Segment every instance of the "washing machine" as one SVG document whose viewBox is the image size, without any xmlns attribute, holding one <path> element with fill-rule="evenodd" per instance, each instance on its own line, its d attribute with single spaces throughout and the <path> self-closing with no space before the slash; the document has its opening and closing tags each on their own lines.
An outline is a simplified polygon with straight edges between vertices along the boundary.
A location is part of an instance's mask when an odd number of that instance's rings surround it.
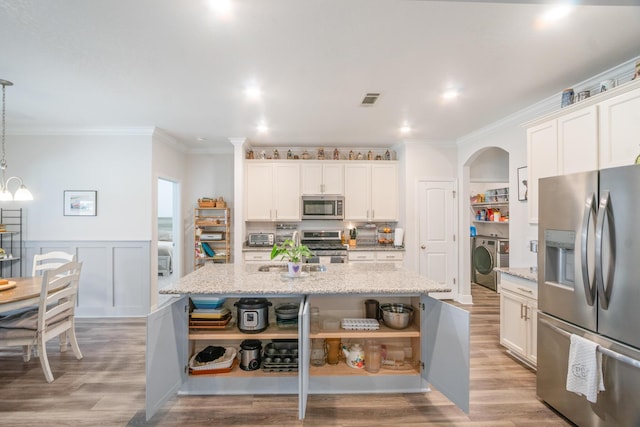
<svg viewBox="0 0 640 427">
<path fill-rule="evenodd" d="M 509 266 L 509 239 L 490 236 L 476 236 L 472 259 L 473 268 L 475 277 L 475 283 L 479 284 L 495 291 L 497 290 L 497 272 L 493 269 Z"/>
</svg>

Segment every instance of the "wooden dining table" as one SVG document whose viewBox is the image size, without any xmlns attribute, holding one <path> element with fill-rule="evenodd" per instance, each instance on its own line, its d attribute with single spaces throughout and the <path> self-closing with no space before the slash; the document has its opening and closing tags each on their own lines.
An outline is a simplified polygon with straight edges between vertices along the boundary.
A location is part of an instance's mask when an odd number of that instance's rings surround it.
<svg viewBox="0 0 640 427">
<path fill-rule="evenodd" d="M 15 282 L 16 286 L 12 288 L 0 291 L 0 315 L 4 312 L 15 310 L 20 308 L 38 305 L 42 286 L 42 276 L 36 276 L 34 277 L 25 277 L 5 278 L 10 282 Z M 56 289 L 52 289 L 54 292 Z"/>
</svg>

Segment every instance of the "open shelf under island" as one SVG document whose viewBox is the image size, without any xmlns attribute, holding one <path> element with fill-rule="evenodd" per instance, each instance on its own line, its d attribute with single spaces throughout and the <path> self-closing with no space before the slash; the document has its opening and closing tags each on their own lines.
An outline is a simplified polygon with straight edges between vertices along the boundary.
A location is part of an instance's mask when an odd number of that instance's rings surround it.
<svg viewBox="0 0 640 427">
<path fill-rule="evenodd" d="M 465 411 L 469 411 L 469 312 L 428 296 L 429 292 L 447 292 L 450 288 L 392 263 L 328 264 L 324 272 L 313 272 L 303 278 L 290 279 L 279 272 L 261 272 L 257 264 L 207 264 L 160 293 L 176 296 L 149 316 L 147 323 L 147 420 L 174 394 L 226 395 L 239 394 L 293 394 L 298 396 L 300 419 L 304 419 L 308 394 L 428 392 L 432 385 Z M 285 340 L 296 342 L 299 353 L 297 372 L 266 372 L 262 370 L 246 371 L 236 368 L 227 373 L 208 375 L 189 375 L 188 360 L 207 345 L 236 346 L 248 339 L 270 342 Z M 189 328 L 189 312 L 194 308 L 189 299 L 204 295 L 223 297 L 228 308 L 239 298 L 267 298 L 274 306 L 284 302 L 298 304 L 297 326 L 282 328 L 274 321 L 261 333 L 248 333 L 241 331 L 236 324 L 236 317 L 224 328 L 203 331 Z M 340 338 L 343 345 L 373 339 L 383 343 L 411 348 L 409 359 L 402 369 L 382 369 L 376 374 L 349 367 L 342 360 L 336 365 L 310 366 L 311 339 Z M 381 323 L 379 330 L 310 329 L 310 309 L 317 306 L 323 318 L 364 318 L 364 300 L 371 298 L 384 302 L 399 302 L 412 305 L 416 312 L 410 325 L 404 329 L 392 329 Z"/>
</svg>

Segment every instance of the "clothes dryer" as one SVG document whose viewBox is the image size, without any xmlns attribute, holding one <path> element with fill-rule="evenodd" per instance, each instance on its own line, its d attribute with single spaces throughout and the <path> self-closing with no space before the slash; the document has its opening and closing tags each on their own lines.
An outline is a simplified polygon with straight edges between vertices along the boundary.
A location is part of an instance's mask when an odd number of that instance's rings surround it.
<svg viewBox="0 0 640 427">
<path fill-rule="evenodd" d="M 495 291 L 497 290 L 497 273 L 494 268 L 509 267 L 508 251 L 509 253 L 509 243 L 508 239 L 495 237 L 481 236 L 477 236 L 475 240 L 475 245 L 472 258 L 475 277 L 475 283 L 479 284 Z"/>
</svg>

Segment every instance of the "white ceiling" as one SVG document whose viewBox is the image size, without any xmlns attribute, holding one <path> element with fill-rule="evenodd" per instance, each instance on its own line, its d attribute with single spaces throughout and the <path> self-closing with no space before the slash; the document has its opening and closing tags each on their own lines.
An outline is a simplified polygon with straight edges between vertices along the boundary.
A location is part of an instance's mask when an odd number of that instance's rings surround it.
<svg viewBox="0 0 640 427">
<path fill-rule="evenodd" d="M 65 129 L 157 126 L 192 148 L 228 147 L 228 137 L 246 137 L 255 145 L 390 146 L 404 139 L 424 141 L 451 141 L 640 54 L 640 0 L 588 2 L 609 4 L 577 6 L 565 21 L 540 29 L 534 24 L 550 2 L 504 1 L 332 0 L 232 0 L 232 18 L 220 19 L 208 7 L 206 0 L 0 0 L 0 78 L 15 82 L 7 91 L 7 134 L 14 129 Z M 242 89 L 252 79 L 264 89 L 260 102 L 248 102 Z M 456 102 L 444 103 L 439 95 L 450 84 L 462 88 L 462 95 Z M 366 92 L 381 92 L 380 100 L 372 108 L 359 105 Z M 401 135 L 397 129 L 405 120 L 414 128 L 408 136 Z M 264 119 L 270 130 L 260 135 L 254 127 Z"/>
</svg>

